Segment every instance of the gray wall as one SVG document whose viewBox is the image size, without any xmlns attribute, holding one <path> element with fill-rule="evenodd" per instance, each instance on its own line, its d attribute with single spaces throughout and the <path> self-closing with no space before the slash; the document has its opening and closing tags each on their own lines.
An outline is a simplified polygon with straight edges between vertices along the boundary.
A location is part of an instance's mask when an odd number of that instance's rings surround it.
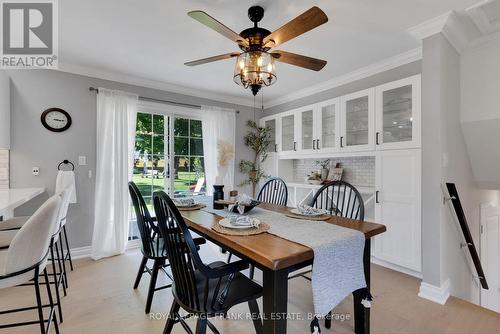
<svg viewBox="0 0 500 334">
<path fill-rule="evenodd" d="M 4 70 L 0 70 L 0 148 L 9 148 L 10 146 L 10 90 L 10 85 L 8 76 Z"/>
<path fill-rule="evenodd" d="M 240 110 L 236 120 L 236 162 L 243 158 L 250 158 L 250 153 L 243 144 L 242 135 L 246 131 L 245 127 L 246 121 L 254 116 L 252 108 L 157 90 L 55 71 L 43 70 L 18 70 L 6 72 L 11 76 L 11 98 L 12 106 L 11 129 L 11 170 L 10 179 L 12 188 L 25 187 L 44 187 L 48 193 L 28 203 L 16 210 L 17 215 L 31 214 L 54 190 L 58 163 L 66 158 L 76 163 L 79 155 L 87 155 L 87 166 L 75 166 L 78 203 L 70 206 L 68 225 L 72 247 L 90 246 L 92 236 L 94 217 L 94 199 L 96 147 L 96 97 L 94 92 L 89 92 L 89 86 L 118 89 L 149 97 L 196 104 L 213 105 Z M 48 107 L 59 107 L 68 111 L 72 116 L 73 124 L 69 130 L 60 134 L 47 131 L 40 123 L 40 114 Z M 34 166 L 40 167 L 40 176 L 31 176 L 31 169 Z M 235 184 L 239 184 L 243 178 L 236 167 Z M 88 178 L 89 169 L 93 173 L 92 178 Z"/>
<path fill-rule="evenodd" d="M 378 85 L 397 80 L 421 73 L 421 61 L 416 61 L 369 77 L 344 85 L 340 86 L 321 92 L 296 100 L 268 108 L 264 110 L 263 117 L 297 108 L 337 97 L 373 87 Z"/>
</svg>

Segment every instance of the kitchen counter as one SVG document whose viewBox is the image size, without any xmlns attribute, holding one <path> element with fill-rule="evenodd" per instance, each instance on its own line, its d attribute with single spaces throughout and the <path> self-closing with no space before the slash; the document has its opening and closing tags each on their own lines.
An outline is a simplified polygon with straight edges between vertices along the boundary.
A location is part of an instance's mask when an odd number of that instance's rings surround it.
<svg viewBox="0 0 500 334">
<path fill-rule="evenodd" d="M 34 198 L 42 193 L 46 190 L 43 188 L 13 188 L 11 189 L 0 190 L 0 217 L 5 216 L 11 215 L 13 210 L 18 207 Z"/>
<path fill-rule="evenodd" d="M 322 187 L 324 185 L 315 185 L 303 182 L 289 182 L 285 181 L 288 187 L 295 187 L 311 189 L 318 189 Z M 375 188 L 373 187 L 359 186 L 353 185 L 360 193 L 361 194 L 372 194 L 375 192 Z"/>
</svg>

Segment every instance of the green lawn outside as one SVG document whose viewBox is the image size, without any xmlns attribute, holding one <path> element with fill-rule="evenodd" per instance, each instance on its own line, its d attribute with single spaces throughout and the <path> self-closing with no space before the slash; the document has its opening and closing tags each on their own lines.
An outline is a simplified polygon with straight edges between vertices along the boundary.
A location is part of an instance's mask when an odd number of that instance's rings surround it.
<svg viewBox="0 0 500 334">
<path fill-rule="evenodd" d="M 159 176 L 158 178 L 144 177 L 140 174 L 134 174 L 133 179 L 140 191 L 143 196 L 151 196 L 152 192 L 162 190 L 165 188 L 165 182 L 167 182 L 163 176 Z M 178 172 L 178 178 L 174 180 L 174 189 L 177 191 L 184 191 L 189 190 L 190 185 L 195 185 L 197 181 L 196 177 L 196 173 L 192 172 Z"/>
</svg>

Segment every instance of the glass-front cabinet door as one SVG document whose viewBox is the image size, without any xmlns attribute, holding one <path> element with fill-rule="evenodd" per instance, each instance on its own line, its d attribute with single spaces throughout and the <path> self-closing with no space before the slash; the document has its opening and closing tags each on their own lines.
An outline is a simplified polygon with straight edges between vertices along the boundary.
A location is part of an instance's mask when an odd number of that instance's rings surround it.
<svg viewBox="0 0 500 334">
<path fill-rule="evenodd" d="M 282 152 L 292 152 L 297 150 L 297 146 L 295 132 L 296 125 L 295 114 L 291 113 L 281 117 L 280 121 L 281 121 L 281 146 L 279 150 Z"/>
<path fill-rule="evenodd" d="M 379 149 L 395 149 L 419 147 L 420 143 L 420 74 L 412 77 L 382 85 L 376 88 L 376 148 Z"/>
<path fill-rule="evenodd" d="M 340 122 L 339 121 L 339 106 L 338 99 L 332 99 L 318 104 L 316 110 L 316 134 L 315 136 L 316 140 L 313 145 L 316 150 L 324 152 L 333 152 L 338 151 L 339 145 Z"/>
<path fill-rule="evenodd" d="M 270 128 L 270 144 L 268 148 L 268 152 L 277 152 L 278 147 L 277 136 L 277 120 L 275 119 L 268 119 L 270 120 L 266 120 L 263 122 L 263 126 Z"/>
<path fill-rule="evenodd" d="M 357 151 L 373 150 L 375 141 L 373 136 L 374 122 L 374 89 L 369 89 L 341 97 L 341 116 L 342 120 L 341 133 L 339 145 L 342 150 Z"/>
<path fill-rule="evenodd" d="M 300 133 L 300 151 L 310 151 L 315 149 L 316 139 L 314 135 L 315 124 L 314 115 L 314 109 L 309 107 L 305 109 L 301 109 L 296 112 L 299 117 Z"/>
</svg>

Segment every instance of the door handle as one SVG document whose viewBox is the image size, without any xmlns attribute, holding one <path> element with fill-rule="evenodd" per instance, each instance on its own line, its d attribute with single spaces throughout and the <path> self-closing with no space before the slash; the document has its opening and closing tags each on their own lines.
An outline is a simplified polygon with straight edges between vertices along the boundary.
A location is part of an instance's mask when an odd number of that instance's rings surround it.
<svg viewBox="0 0 500 334">
<path fill-rule="evenodd" d="M 379 200 L 379 192 L 378 189 L 375 193 L 375 201 L 377 204 L 380 203 Z"/>
<path fill-rule="evenodd" d="M 380 145 L 379 141 L 379 137 L 380 133 L 378 132 L 376 132 L 376 145 Z"/>
<path fill-rule="evenodd" d="M 316 144 L 315 146 L 316 143 L 316 140 L 312 140 L 313 150 L 317 149 L 316 148 Z"/>
</svg>

